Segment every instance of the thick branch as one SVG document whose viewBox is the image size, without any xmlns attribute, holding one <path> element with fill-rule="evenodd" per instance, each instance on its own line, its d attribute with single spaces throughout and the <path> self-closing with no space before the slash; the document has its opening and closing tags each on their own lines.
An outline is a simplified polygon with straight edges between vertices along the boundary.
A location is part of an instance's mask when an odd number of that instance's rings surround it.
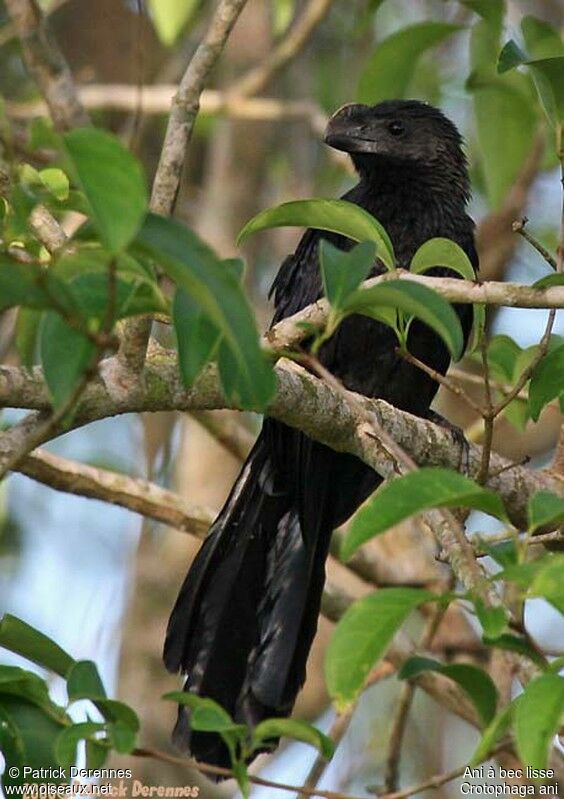
<svg viewBox="0 0 564 799">
<path fill-rule="evenodd" d="M 236 118 L 260 121 L 273 121 L 293 119 L 303 119 L 309 122 L 316 134 L 323 134 L 327 121 L 327 116 L 319 106 L 309 100 L 286 100 L 270 97 L 241 97 L 212 89 L 205 89 L 200 96 L 200 114 L 222 114 Z M 129 84 L 88 84 L 78 88 L 81 103 L 89 110 L 115 110 L 129 112 L 135 111 L 140 103 L 137 88 Z M 142 115 L 161 114 L 168 113 L 177 88 L 175 84 L 144 85 L 142 99 Z M 47 108 L 41 100 L 35 101 L 7 103 L 8 114 L 15 119 L 28 119 L 45 115 Z"/>
<path fill-rule="evenodd" d="M 16 30 L 21 43 L 24 58 L 30 72 L 37 83 L 47 104 L 55 126 L 59 130 L 68 130 L 74 127 L 89 125 L 89 119 L 79 100 L 69 67 L 63 55 L 51 34 L 46 20 L 35 0 L 6 0 L 6 6 Z"/>
<path fill-rule="evenodd" d="M 303 369 L 285 360 L 277 364 L 278 390 L 268 410 L 270 415 L 339 451 L 350 451 L 385 477 L 390 476 L 390 462 L 382 454 L 371 433 L 348 401 Z M 137 394 L 116 394 L 111 385 L 105 385 L 100 378 L 91 382 L 84 393 L 75 421 L 76 426 L 109 416 L 131 412 L 174 410 L 185 411 L 214 409 L 232 407 L 223 396 L 215 368 L 208 367 L 193 388 L 187 391 L 181 383 L 174 355 L 154 346 L 147 359 L 145 384 Z M 448 431 L 428 421 L 399 411 L 383 401 L 356 396 L 355 402 L 373 413 L 379 425 L 420 465 L 438 465 L 458 469 L 460 454 Z M 492 458 L 492 474 L 487 484 L 501 495 L 507 506 L 512 522 L 522 529 L 526 524 L 526 510 L 528 499 L 540 489 L 564 495 L 564 481 L 554 474 L 534 471 L 519 466 L 500 472 L 509 463 L 495 454 Z M 40 368 L 35 368 L 31 374 L 17 367 L 0 367 L 0 404 L 9 407 L 24 407 L 41 410 L 49 408 L 49 400 Z M 481 447 L 471 444 L 469 451 L 469 474 L 477 474 L 480 465 Z M 0 458 L 7 439 L 4 435 L 0 440 Z"/>
</svg>

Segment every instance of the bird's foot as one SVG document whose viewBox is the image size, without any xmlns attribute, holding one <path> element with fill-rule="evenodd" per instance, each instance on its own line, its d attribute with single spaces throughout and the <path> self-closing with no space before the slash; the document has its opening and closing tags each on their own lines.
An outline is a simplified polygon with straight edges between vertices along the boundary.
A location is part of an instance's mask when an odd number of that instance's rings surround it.
<svg viewBox="0 0 564 799">
<path fill-rule="evenodd" d="M 470 455 L 470 445 L 464 434 L 463 430 L 435 411 L 429 409 L 428 419 L 434 423 L 442 427 L 450 432 L 452 436 L 454 444 L 457 445 L 460 451 L 458 470 L 465 475 L 469 475 Z"/>
</svg>

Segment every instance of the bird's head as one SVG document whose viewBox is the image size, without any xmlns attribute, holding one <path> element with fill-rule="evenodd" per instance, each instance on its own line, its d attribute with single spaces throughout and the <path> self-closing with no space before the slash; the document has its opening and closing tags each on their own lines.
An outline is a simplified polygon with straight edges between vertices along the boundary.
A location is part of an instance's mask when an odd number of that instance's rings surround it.
<svg viewBox="0 0 564 799">
<path fill-rule="evenodd" d="M 325 134 L 325 142 L 331 147 L 349 153 L 358 171 L 362 173 L 382 166 L 383 162 L 410 167 L 429 167 L 446 175 L 451 174 L 455 177 L 466 174 L 466 161 L 461 147 L 462 139 L 455 125 L 437 108 L 417 100 L 390 100 L 371 106 L 360 104 L 348 104 L 340 108 L 329 120 Z"/>
</svg>

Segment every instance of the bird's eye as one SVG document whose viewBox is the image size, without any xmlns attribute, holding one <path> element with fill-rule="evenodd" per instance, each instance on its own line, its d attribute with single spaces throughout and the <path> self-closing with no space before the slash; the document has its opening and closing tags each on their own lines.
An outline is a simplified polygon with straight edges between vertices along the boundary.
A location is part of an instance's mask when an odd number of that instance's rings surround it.
<svg viewBox="0 0 564 799">
<path fill-rule="evenodd" d="M 397 121 L 393 121 L 389 123 L 388 128 L 389 132 L 394 136 L 401 136 L 405 131 L 405 127 L 401 122 Z"/>
</svg>

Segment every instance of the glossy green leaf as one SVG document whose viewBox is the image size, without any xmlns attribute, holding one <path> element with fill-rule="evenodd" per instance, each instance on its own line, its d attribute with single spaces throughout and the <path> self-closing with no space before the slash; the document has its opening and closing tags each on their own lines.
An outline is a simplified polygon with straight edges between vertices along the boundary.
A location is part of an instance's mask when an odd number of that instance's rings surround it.
<svg viewBox="0 0 564 799">
<path fill-rule="evenodd" d="M 534 421 L 537 421 L 544 407 L 550 402 L 564 395 L 564 344 L 551 350 L 541 361 L 534 371 L 529 385 L 529 405 L 531 417 Z"/>
<path fill-rule="evenodd" d="M 499 714 L 495 716 L 483 732 L 477 747 L 468 765 L 473 766 L 477 765 L 487 758 L 498 742 L 508 730 L 511 722 L 515 704 L 511 703 L 505 707 Z"/>
<path fill-rule="evenodd" d="M 75 701 L 80 699 L 101 698 L 106 698 L 106 693 L 99 674 L 96 664 L 92 661 L 77 661 L 70 669 L 67 675 L 67 692 L 70 701 Z"/>
<path fill-rule="evenodd" d="M 77 757 L 77 749 L 79 742 L 94 737 L 96 733 L 104 729 L 104 724 L 91 722 L 85 722 L 72 725 L 60 731 L 54 743 L 55 756 L 59 765 L 66 769 L 75 765 Z"/>
<path fill-rule="evenodd" d="M 553 674 L 545 674 L 529 683 L 523 693 L 519 697 L 514 710 L 514 728 L 518 753 L 525 764 L 534 768 L 546 769 L 551 740 L 557 733 L 564 719 L 564 677 Z"/>
<path fill-rule="evenodd" d="M 273 718 L 260 722 L 253 730 L 252 740 L 254 748 L 259 748 L 263 742 L 268 743 L 269 739 L 285 737 L 306 743 L 316 748 L 325 759 L 330 759 L 335 751 L 333 741 L 313 726 L 299 719 L 279 718 Z"/>
<path fill-rule="evenodd" d="M 532 496 L 528 504 L 528 513 L 529 531 L 533 531 L 539 528 L 552 526 L 555 527 L 564 523 L 564 498 L 558 496 L 546 491 L 539 491 Z"/>
<path fill-rule="evenodd" d="M 421 320 L 436 332 L 442 339 L 455 361 L 461 357 L 464 343 L 460 322 L 452 306 L 437 293 L 426 286 L 405 280 L 388 280 L 370 288 L 357 290 L 350 295 L 344 306 L 346 313 L 359 313 L 369 316 L 376 315 L 381 308 L 391 308 Z"/>
<path fill-rule="evenodd" d="M 491 490 L 483 488 L 472 480 L 454 471 L 437 467 L 429 467 L 418 470 L 396 478 L 384 484 L 358 512 L 354 517 L 341 549 L 341 556 L 344 561 L 350 558 L 359 547 L 375 536 L 382 533 L 413 515 L 432 508 L 447 507 L 462 507 L 480 510 L 497 518 L 506 519 L 506 513 L 500 497 Z"/>
<path fill-rule="evenodd" d="M 93 343 L 83 335 L 72 328 L 57 314 L 53 312 L 47 312 L 42 321 L 40 333 L 40 356 L 46 382 L 55 408 L 60 408 L 67 402 L 83 377 L 93 358 L 95 350 Z"/>
<path fill-rule="evenodd" d="M 358 287 L 367 277 L 375 262 L 376 248 L 373 242 L 364 242 L 357 245 L 350 251 L 346 252 L 339 249 L 326 240 L 321 240 L 319 251 L 320 267 L 325 294 L 334 309 L 342 308 L 344 302 Z"/>
<path fill-rule="evenodd" d="M 184 383 L 187 387 L 191 387 L 205 365 L 213 359 L 219 345 L 221 335 L 217 328 L 187 292 L 179 288 L 175 294 L 173 306 L 173 320 L 177 341 L 180 372 Z"/>
<path fill-rule="evenodd" d="M 144 177 L 140 164 L 116 137 L 104 131 L 92 128 L 78 128 L 64 135 L 64 146 L 79 184 L 89 203 L 92 214 L 92 220 L 104 244 L 112 254 L 123 250 L 132 240 L 140 227 L 147 208 L 147 195 Z"/>
<path fill-rule="evenodd" d="M 234 367 L 233 388 L 229 393 L 230 399 L 239 402 L 241 406 L 258 410 L 264 409 L 274 393 L 275 383 L 274 372 L 260 346 L 257 328 L 250 306 L 240 287 L 235 271 L 222 262 L 195 234 L 176 221 L 149 214 L 137 238 L 137 246 L 157 261 L 162 268 L 201 308 L 222 333 L 222 341 L 232 354 Z"/>
<path fill-rule="evenodd" d="M 358 242 L 371 241 L 376 243 L 378 256 L 389 269 L 393 269 L 395 265 L 395 258 L 392 245 L 388 235 L 380 223 L 369 213 L 353 203 L 339 199 L 312 199 L 285 203 L 263 211 L 246 223 L 238 237 L 239 244 L 250 235 L 259 231 L 276 227 L 293 226 L 314 228 L 340 234 Z"/>
<path fill-rule="evenodd" d="M 384 654 L 395 634 L 413 610 L 424 602 L 437 600 L 438 596 L 422 589 L 393 587 L 382 589 L 354 603 L 346 612 L 335 629 L 328 648 L 325 660 L 325 673 L 328 690 L 338 709 L 342 711 L 358 696 L 370 671 Z"/>
<path fill-rule="evenodd" d="M 0 694 L 17 696 L 33 704 L 63 721 L 67 719 L 63 709 L 53 703 L 49 695 L 47 684 L 39 675 L 18 667 L 1 665 L 0 670 Z"/>
<path fill-rule="evenodd" d="M 449 239 L 441 237 L 436 237 L 427 241 L 419 247 L 411 262 L 410 271 L 417 273 L 424 273 L 435 267 L 447 267 L 467 280 L 474 281 L 476 276 L 470 260 L 464 250 L 455 242 Z"/>
<path fill-rule="evenodd" d="M 443 22 L 425 21 L 404 28 L 392 34 L 377 45 L 373 54 L 367 61 L 361 76 L 357 95 L 360 103 L 374 104 L 386 99 L 405 98 L 417 66 L 418 59 L 424 52 L 440 43 L 453 34 L 461 30 L 461 26 Z"/>
<path fill-rule="evenodd" d="M 398 675 L 399 679 L 411 679 L 427 671 L 435 671 L 448 677 L 457 683 L 472 701 L 484 726 L 488 725 L 495 715 L 497 703 L 497 691 L 491 677 L 482 669 L 472 665 L 459 663 L 446 665 L 428 658 L 415 657 L 409 659 L 402 667 Z"/>
<path fill-rule="evenodd" d="M 64 677 L 74 662 L 73 658 L 51 639 L 30 625 L 20 619 L 9 614 L 5 614 L 0 621 L 0 646 Z"/>
<path fill-rule="evenodd" d="M 199 0 L 148 0 L 148 4 L 151 12 L 152 19 L 158 35 L 161 42 L 167 46 L 173 45 L 198 8 Z"/>
</svg>

